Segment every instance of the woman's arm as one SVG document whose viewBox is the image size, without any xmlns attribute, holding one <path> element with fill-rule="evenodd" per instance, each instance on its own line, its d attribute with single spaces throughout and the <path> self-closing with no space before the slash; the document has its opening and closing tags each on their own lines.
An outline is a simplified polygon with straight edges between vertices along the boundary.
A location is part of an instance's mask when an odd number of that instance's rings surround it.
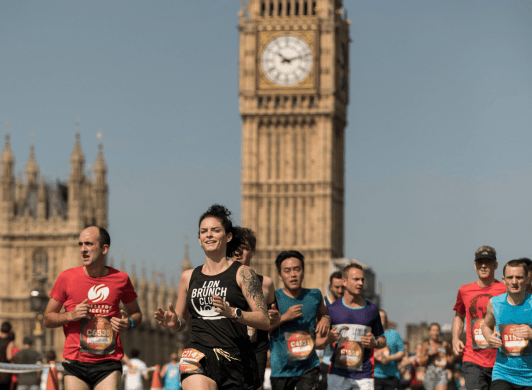
<svg viewBox="0 0 532 390">
<path fill-rule="evenodd" d="M 268 330 L 270 323 L 268 312 L 261 284 L 255 272 L 248 266 L 242 265 L 238 270 L 236 278 L 237 283 L 241 288 L 244 296 L 251 310 L 242 312 L 242 317 L 236 320 L 236 313 L 235 308 L 228 306 L 224 300 L 218 296 L 213 296 L 213 304 L 218 312 L 230 319 L 234 319 L 238 322 L 257 329 Z"/>
<path fill-rule="evenodd" d="M 186 297 L 188 292 L 188 288 L 193 270 L 187 270 L 182 273 L 179 281 L 178 290 L 178 295 L 175 310 L 173 304 L 169 302 L 169 310 L 165 311 L 159 307 L 157 312 L 155 312 L 154 316 L 161 326 L 172 330 L 178 332 L 185 330 L 187 322 L 189 318 L 189 312 L 186 306 Z"/>
</svg>

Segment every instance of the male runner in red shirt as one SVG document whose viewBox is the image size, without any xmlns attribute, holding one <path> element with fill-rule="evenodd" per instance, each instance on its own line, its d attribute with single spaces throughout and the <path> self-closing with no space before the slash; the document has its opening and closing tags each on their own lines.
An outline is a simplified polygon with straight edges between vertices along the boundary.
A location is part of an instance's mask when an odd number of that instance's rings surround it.
<svg viewBox="0 0 532 390">
<path fill-rule="evenodd" d="M 478 281 L 462 286 L 459 290 L 456 303 L 453 309 L 456 311 L 452 327 L 453 341 L 453 350 L 456 355 L 463 353 L 463 364 L 462 369 L 466 383 L 466 390 L 489 390 L 491 382 L 491 375 L 495 360 L 497 351 L 491 348 L 483 336 L 481 328 L 486 312 L 488 302 L 491 297 L 506 293 L 506 285 L 495 279 L 494 274 L 498 266 L 495 249 L 488 246 L 482 246 L 476 250 L 474 266 L 477 272 Z M 466 345 L 459 339 L 464 327 L 464 317 L 466 321 Z"/>
<path fill-rule="evenodd" d="M 66 360 L 63 364 L 64 368 L 64 381 L 66 390 L 120 390 L 122 367 L 120 361 L 123 355 L 123 350 L 118 333 L 138 326 L 143 318 L 136 300 L 137 296 L 127 274 L 113 268 L 105 266 L 105 258 L 110 246 L 110 237 L 106 230 L 100 227 L 92 226 L 82 231 L 79 240 L 79 248 L 82 260 L 82 266 L 66 270 L 59 275 L 50 294 L 51 298 L 45 311 L 44 320 L 45 327 L 52 328 L 62 326 L 66 337 L 63 354 Z M 120 301 L 124 304 L 126 311 L 120 310 Z M 64 304 L 65 312 L 59 313 Z"/>
</svg>

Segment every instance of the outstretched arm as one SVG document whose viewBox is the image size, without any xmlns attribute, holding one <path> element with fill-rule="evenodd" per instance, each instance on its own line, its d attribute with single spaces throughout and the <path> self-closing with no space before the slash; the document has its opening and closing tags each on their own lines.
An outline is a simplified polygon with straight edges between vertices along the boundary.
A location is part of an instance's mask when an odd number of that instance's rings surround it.
<svg viewBox="0 0 532 390">
<path fill-rule="evenodd" d="M 493 308 L 492 304 L 492 300 L 490 299 L 487 306 L 487 309 L 483 324 L 482 323 L 481 330 L 484 337 L 491 347 L 498 348 L 502 346 L 502 341 L 500 338 L 500 333 L 496 331 L 494 332 L 493 330 L 495 326 L 495 320 Z"/>
<path fill-rule="evenodd" d="M 154 316 L 161 326 L 165 327 L 177 332 L 185 331 L 187 321 L 189 317 L 189 312 L 186 306 L 186 297 L 188 292 L 188 288 L 193 269 L 182 272 L 179 282 L 178 289 L 178 296 L 175 309 L 171 302 L 168 306 L 170 308 L 165 311 L 159 307 Z"/>
</svg>

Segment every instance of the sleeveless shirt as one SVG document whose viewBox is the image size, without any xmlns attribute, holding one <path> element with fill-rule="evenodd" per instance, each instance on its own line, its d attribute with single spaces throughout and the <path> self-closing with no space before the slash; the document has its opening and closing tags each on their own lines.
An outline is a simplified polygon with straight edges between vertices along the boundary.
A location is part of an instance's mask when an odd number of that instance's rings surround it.
<svg viewBox="0 0 532 390">
<path fill-rule="evenodd" d="M 229 351 L 240 350 L 249 350 L 250 342 L 247 330 L 247 326 L 226 317 L 215 311 L 212 302 L 212 296 L 216 295 L 222 297 L 228 305 L 234 308 L 239 308 L 243 311 L 250 311 L 249 306 L 236 280 L 238 270 L 242 264 L 234 260 L 231 265 L 222 273 L 215 275 L 206 275 L 202 273 L 202 266 L 195 268 L 191 276 L 186 301 L 186 305 L 191 316 L 191 343 L 195 343 L 207 348 L 221 348 Z"/>
<path fill-rule="evenodd" d="M 7 363 L 7 347 L 11 341 L 11 339 L 9 338 L 0 338 L 0 362 L 5 363 Z M 11 373 L 0 373 L 0 383 L 7 383 L 11 382 Z"/>
</svg>

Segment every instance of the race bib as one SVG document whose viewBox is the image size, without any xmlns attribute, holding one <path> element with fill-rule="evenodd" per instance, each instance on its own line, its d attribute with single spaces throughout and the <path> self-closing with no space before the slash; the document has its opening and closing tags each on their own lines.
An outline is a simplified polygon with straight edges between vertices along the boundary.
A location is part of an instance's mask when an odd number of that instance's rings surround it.
<svg viewBox="0 0 532 390">
<path fill-rule="evenodd" d="M 315 349 L 315 334 L 313 330 L 309 330 L 303 331 L 299 331 L 289 332 L 285 332 L 286 347 L 288 359 L 290 361 L 300 361 L 309 359 L 312 353 Z"/>
<path fill-rule="evenodd" d="M 336 354 L 334 363 L 336 367 L 352 371 L 361 371 L 363 366 L 364 348 L 361 343 L 361 337 L 370 332 L 371 330 L 370 326 L 346 324 L 340 324 L 335 326 L 339 329 L 340 336 L 336 346 Z"/>
<path fill-rule="evenodd" d="M 380 349 L 376 349 L 374 352 L 375 359 L 378 361 L 381 361 L 383 357 L 389 357 L 390 355 L 390 351 L 388 347 L 387 346 L 385 347 Z"/>
<path fill-rule="evenodd" d="M 247 327 L 247 332 L 249 337 L 251 341 L 253 341 L 253 337 L 256 333 L 256 329 L 252 327 L 248 326 Z"/>
<path fill-rule="evenodd" d="M 514 335 L 513 333 L 515 329 L 519 327 L 519 324 L 500 324 L 499 329 L 501 336 L 502 344 L 501 351 L 503 356 L 525 356 L 530 354 L 531 350 L 530 341 Z"/>
<path fill-rule="evenodd" d="M 424 380 L 425 372 L 425 367 L 416 367 L 415 372 L 415 378 L 418 383 L 422 384 Z"/>
<path fill-rule="evenodd" d="M 87 317 L 80 320 L 80 352 L 96 355 L 114 354 L 116 343 L 116 338 L 115 333 L 112 329 L 110 321 L 110 317 Z"/>
<path fill-rule="evenodd" d="M 179 369 L 181 373 L 192 374 L 203 374 L 204 372 L 203 368 L 200 362 L 205 356 L 202 352 L 192 348 L 188 348 L 183 351 L 180 361 L 179 365 Z"/>
<path fill-rule="evenodd" d="M 438 367 L 442 367 L 443 368 L 447 366 L 447 357 L 446 350 L 444 347 L 440 347 L 439 349 L 438 347 L 438 352 L 435 357 L 434 360 L 434 365 Z"/>
<path fill-rule="evenodd" d="M 484 319 L 472 319 L 470 323 L 471 334 L 472 342 L 472 350 L 478 350 L 490 348 L 489 344 L 484 337 L 481 330 L 481 327 L 484 322 Z"/>
</svg>

